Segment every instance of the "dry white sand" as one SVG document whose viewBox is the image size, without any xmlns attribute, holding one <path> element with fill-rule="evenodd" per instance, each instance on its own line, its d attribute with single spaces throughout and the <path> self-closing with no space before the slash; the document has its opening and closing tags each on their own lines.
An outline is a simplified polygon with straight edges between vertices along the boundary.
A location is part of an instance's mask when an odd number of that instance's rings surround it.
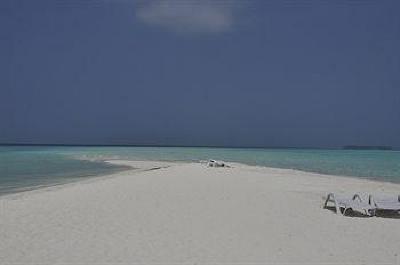
<svg viewBox="0 0 400 265">
<path fill-rule="evenodd" d="M 177 163 L 112 161 L 116 163 L 127 164 L 142 169 L 160 168 L 148 171 L 130 170 L 107 177 L 101 177 L 82 182 L 0 197 L 0 264 L 185 264 L 371 264 L 400 264 L 400 219 L 344 217 L 322 208 L 323 198 L 328 192 L 346 193 L 362 192 L 400 194 L 400 185 L 340 177 L 326 176 L 290 170 L 272 169 L 234 164 L 233 168 L 208 168 L 201 164 L 192 163 L 188 164 Z"/>
</svg>

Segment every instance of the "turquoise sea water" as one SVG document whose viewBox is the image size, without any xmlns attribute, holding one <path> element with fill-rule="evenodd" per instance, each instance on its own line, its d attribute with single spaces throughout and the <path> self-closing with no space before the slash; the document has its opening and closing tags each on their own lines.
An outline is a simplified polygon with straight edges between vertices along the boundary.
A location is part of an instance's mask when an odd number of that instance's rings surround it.
<svg viewBox="0 0 400 265">
<path fill-rule="evenodd" d="M 0 194 L 8 193 L 43 186 L 68 182 L 96 175 L 105 174 L 125 169 L 102 162 L 108 159 L 155 160 L 180 161 L 191 161 L 206 160 L 212 158 L 220 160 L 239 162 L 252 165 L 294 169 L 327 174 L 369 178 L 383 181 L 400 182 L 400 151 L 369 151 L 335 150 L 289 149 L 266 149 L 232 148 L 146 147 L 76 147 L 32 146 L 0 146 Z"/>
</svg>

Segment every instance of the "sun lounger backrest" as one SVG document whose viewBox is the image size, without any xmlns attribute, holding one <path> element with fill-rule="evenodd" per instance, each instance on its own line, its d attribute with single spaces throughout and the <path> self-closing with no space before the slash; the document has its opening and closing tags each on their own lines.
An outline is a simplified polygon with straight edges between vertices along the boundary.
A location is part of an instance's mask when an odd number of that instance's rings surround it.
<svg viewBox="0 0 400 265">
<path fill-rule="evenodd" d="M 400 194 L 397 198 L 389 197 L 381 197 L 375 198 L 371 195 L 369 195 L 369 204 L 378 208 L 378 209 L 387 210 L 400 210 Z"/>
</svg>

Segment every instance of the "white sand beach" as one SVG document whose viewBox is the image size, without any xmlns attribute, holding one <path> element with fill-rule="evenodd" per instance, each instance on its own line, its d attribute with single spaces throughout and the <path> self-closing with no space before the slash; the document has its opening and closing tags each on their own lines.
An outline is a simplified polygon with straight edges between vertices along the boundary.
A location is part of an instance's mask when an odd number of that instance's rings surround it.
<svg viewBox="0 0 400 265">
<path fill-rule="evenodd" d="M 290 170 L 266 168 L 232 164 L 232 168 L 209 168 L 199 163 L 177 163 L 141 161 L 111 161 L 120 164 L 129 165 L 137 169 L 104 177 L 94 178 L 85 181 L 0 197 L 0 264 L 234 264 L 400 264 L 400 219 L 374 217 L 370 218 L 345 217 L 322 208 L 323 198 L 329 191 L 341 194 L 372 193 L 400 194 L 400 185 L 352 178 L 329 176 Z"/>
</svg>

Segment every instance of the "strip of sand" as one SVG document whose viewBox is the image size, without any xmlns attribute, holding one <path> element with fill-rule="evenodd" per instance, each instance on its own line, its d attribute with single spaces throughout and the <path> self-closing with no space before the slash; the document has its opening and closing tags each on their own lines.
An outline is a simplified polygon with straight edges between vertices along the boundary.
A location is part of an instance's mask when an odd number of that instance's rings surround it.
<svg viewBox="0 0 400 265">
<path fill-rule="evenodd" d="M 230 168 L 209 168 L 199 163 L 180 163 L 149 161 L 109 161 L 117 164 L 130 166 L 137 169 L 122 172 L 106 177 L 50 188 L 0 197 L 0 264 L 202 264 L 247 264 L 251 263 L 274 264 L 400 264 L 400 219 L 344 217 L 322 208 L 323 198 L 328 192 L 343 194 L 363 193 L 384 194 L 400 194 L 400 185 L 345 177 L 328 176 L 292 170 L 264 168 L 235 164 Z"/>
</svg>

